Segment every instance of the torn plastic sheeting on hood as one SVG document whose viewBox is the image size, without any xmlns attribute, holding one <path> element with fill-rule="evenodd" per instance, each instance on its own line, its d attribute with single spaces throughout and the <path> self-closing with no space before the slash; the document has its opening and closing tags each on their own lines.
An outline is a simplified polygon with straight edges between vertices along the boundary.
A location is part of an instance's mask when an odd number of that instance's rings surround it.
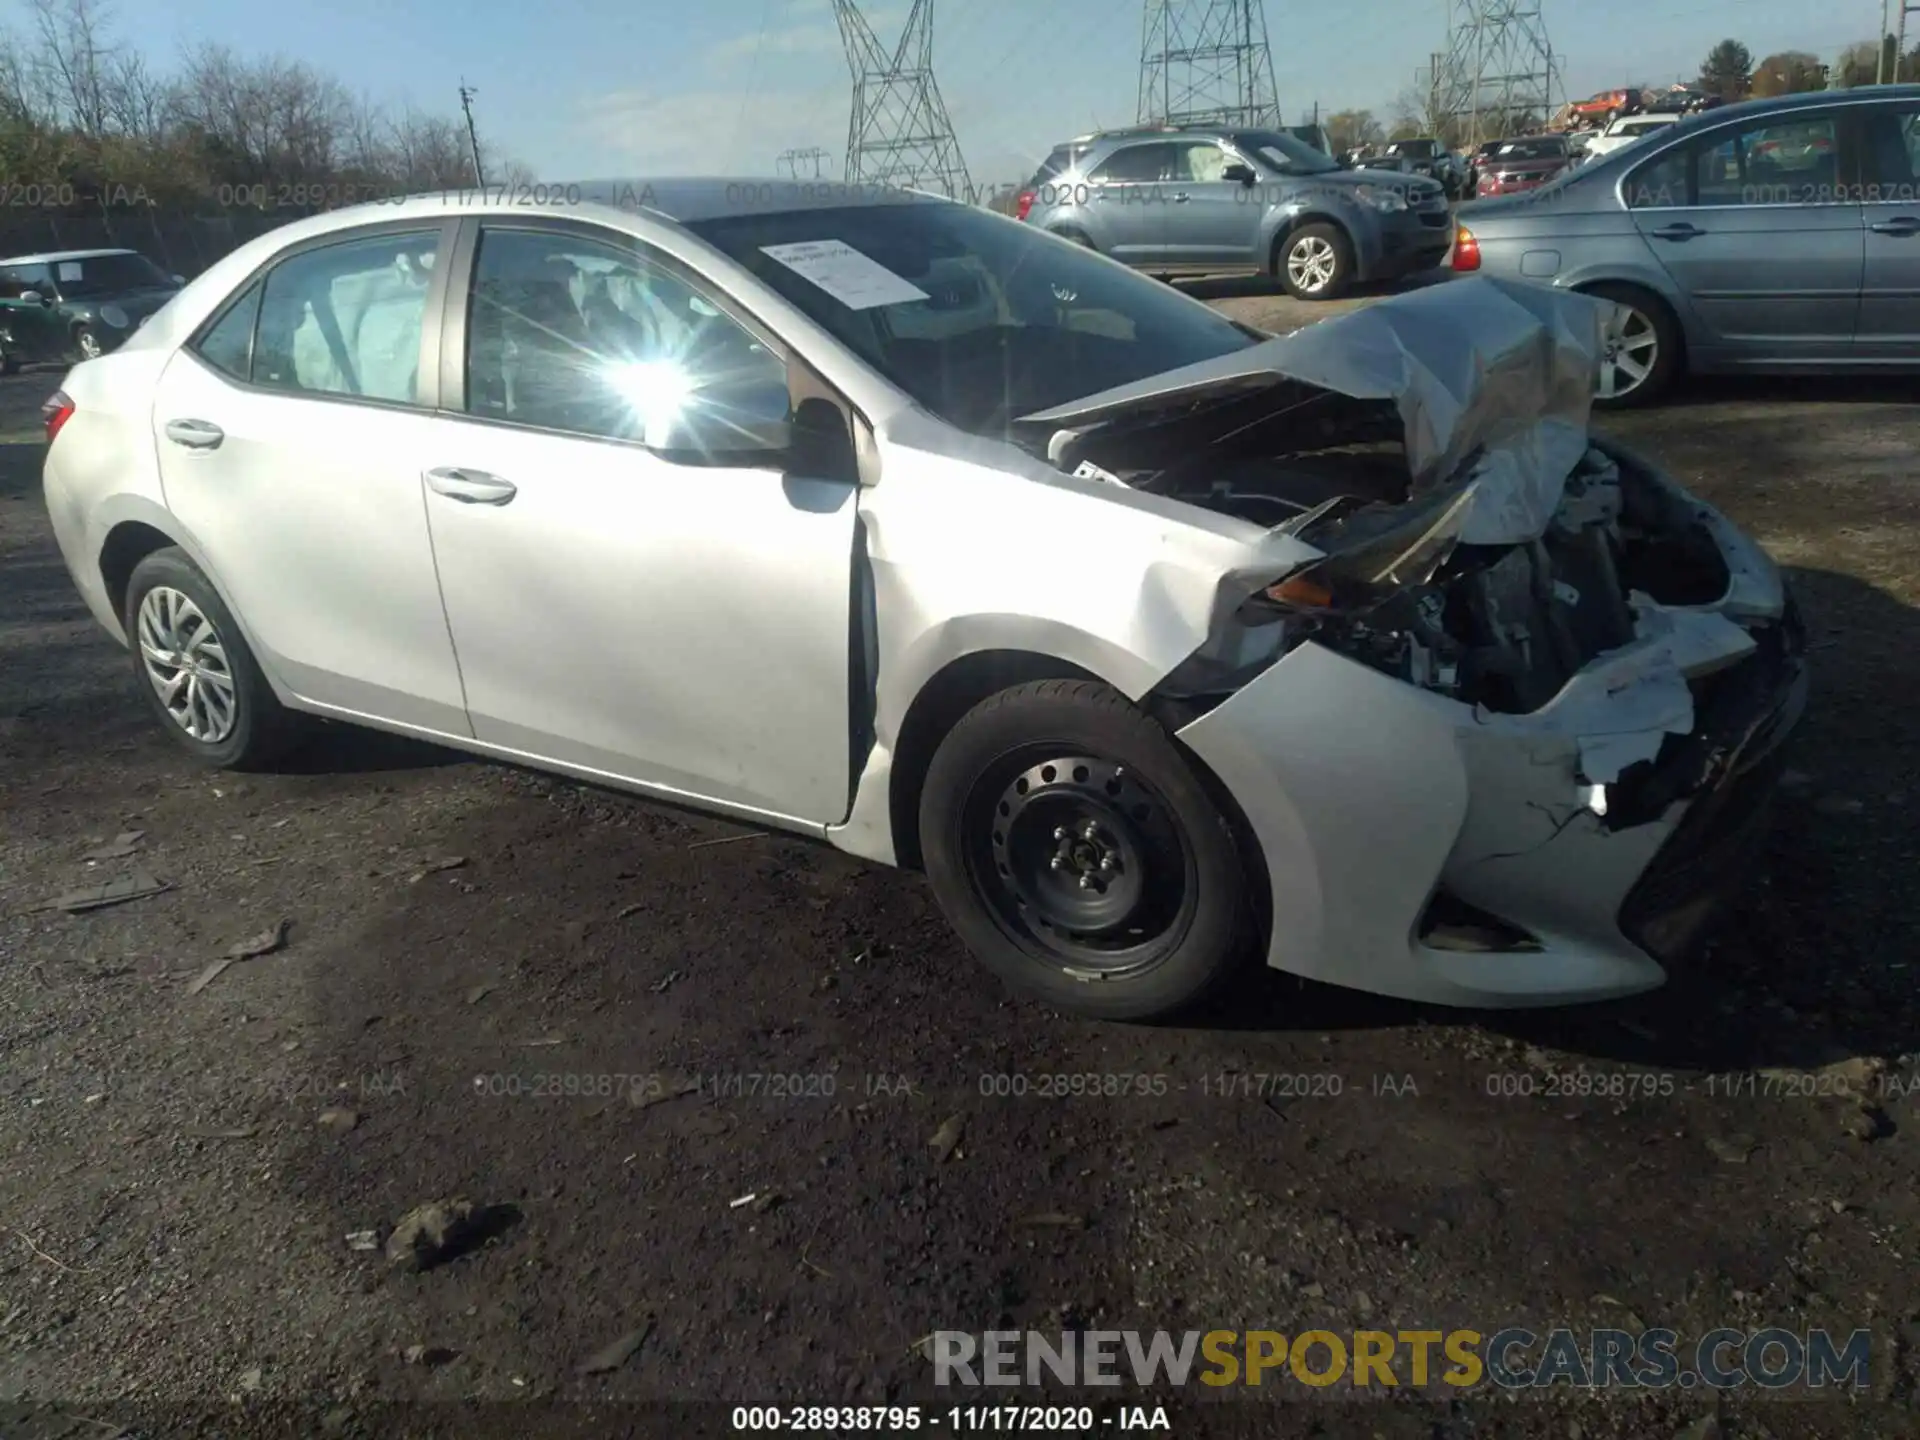
<svg viewBox="0 0 1920 1440">
<path fill-rule="evenodd" d="M 1463 484 L 1473 496 L 1458 537 L 1463 544 L 1518 544 L 1543 534 L 1559 503 L 1565 479 L 1588 449 L 1588 425 L 1609 302 L 1544 286 L 1474 277 L 1444 281 L 1222 356 L 1023 417 L 1021 423 L 1081 430 L 1187 412 L 1196 403 L 1286 381 L 1360 400 L 1389 401 L 1399 415 L 1413 494 L 1440 485 Z"/>
</svg>

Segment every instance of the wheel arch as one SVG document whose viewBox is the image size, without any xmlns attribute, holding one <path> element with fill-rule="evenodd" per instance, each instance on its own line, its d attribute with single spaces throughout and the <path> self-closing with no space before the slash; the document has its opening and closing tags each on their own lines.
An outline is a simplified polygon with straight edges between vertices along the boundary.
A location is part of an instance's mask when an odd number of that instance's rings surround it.
<svg viewBox="0 0 1920 1440">
<path fill-rule="evenodd" d="M 1685 372 L 1690 344 L 1690 315 L 1658 286 L 1642 278 L 1602 273 L 1582 276 L 1568 282 L 1564 288 L 1576 293 L 1602 298 L 1597 292 L 1610 288 L 1632 290 L 1647 297 L 1662 308 L 1672 323 L 1679 349 L 1676 359 L 1677 373 Z"/>
<path fill-rule="evenodd" d="M 124 644 L 133 644 L 124 624 L 125 604 L 132 574 L 143 559 L 161 549 L 178 548 L 206 580 L 229 611 L 274 694 L 282 704 L 294 703 L 294 697 L 277 675 L 269 650 L 265 649 L 199 545 L 169 513 L 140 497 L 123 496 L 103 507 L 103 538 L 94 561 L 106 607 L 112 618 L 111 632 Z"/>
<path fill-rule="evenodd" d="M 887 807 L 896 865 L 915 872 L 922 867 L 918 811 L 928 770 L 941 743 L 968 711 L 994 694 L 1015 686 L 1053 678 L 1113 683 L 1080 663 L 1041 651 L 1011 648 L 977 650 L 950 660 L 921 685 L 902 717 L 892 750 Z"/>
<path fill-rule="evenodd" d="M 1282 273 L 1282 250 L 1293 234 L 1312 224 L 1327 224 L 1338 230 L 1346 241 L 1350 257 L 1358 265 L 1362 259 L 1362 247 L 1353 227 L 1345 218 L 1325 208 L 1312 208 L 1292 213 L 1284 217 L 1274 228 L 1266 248 L 1265 260 L 1266 274 L 1277 279 Z"/>
<path fill-rule="evenodd" d="M 182 548 L 174 537 L 142 519 L 124 519 L 113 525 L 103 541 L 97 560 L 101 580 L 108 603 L 123 635 L 126 600 L 132 574 L 142 560 L 149 555 L 166 548 Z"/>
</svg>

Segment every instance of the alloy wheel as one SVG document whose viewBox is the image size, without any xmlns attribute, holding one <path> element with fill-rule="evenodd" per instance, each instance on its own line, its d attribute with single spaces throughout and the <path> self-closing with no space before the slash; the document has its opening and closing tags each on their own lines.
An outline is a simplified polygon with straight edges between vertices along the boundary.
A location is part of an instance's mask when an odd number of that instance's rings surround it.
<svg viewBox="0 0 1920 1440">
<path fill-rule="evenodd" d="M 210 745 L 218 745 L 232 733 L 239 717 L 236 688 L 223 643 L 214 625 L 186 593 L 170 587 L 157 585 L 142 598 L 138 613 L 137 640 L 146 673 L 169 717 L 192 739 Z"/>
<path fill-rule="evenodd" d="M 1639 389 L 1653 372 L 1659 359 L 1659 335 L 1651 317 L 1637 308 L 1622 306 L 1622 312 L 1609 321 L 1604 338 L 1597 394 L 1602 399 L 1620 399 Z"/>
<path fill-rule="evenodd" d="M 1310 235 L 1300 239 L 1289 249 L 1286 263 L 1290 279 L 1299 290 L 1309 293 L 1315 293 L 1325 288 L 1333 279 L 1337 266 L 1337 255 L 1331 243 L 1319 235 Z"/>
<path fill-rule="evenodd" d="M 99 339 L 91 330 L 82 328 L 78 333 L 76 339 L 78 350 L 83 359 L 98 358 L 103 352 Z"/>
<path fill-rule="evenodd" d="M 1024 951 L 1045 962 L 1087 972 L 1114 974 L 1158 957 L 1162 941 L 1189 921 L 1197 888 L 1190 853 L 1170 807 L 1157 792 L 1124 766 L 1091 756 L 1047 753 L 1043 749 L 1005 758 L 977 783 L 967 805 L 968 865 L 976 889 L 1000 927 Z"/>
</svg>

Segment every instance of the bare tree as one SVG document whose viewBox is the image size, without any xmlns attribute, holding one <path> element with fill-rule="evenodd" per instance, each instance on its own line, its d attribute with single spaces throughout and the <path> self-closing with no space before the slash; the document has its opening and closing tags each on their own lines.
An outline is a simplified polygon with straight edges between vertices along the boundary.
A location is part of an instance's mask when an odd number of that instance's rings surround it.
<svg viewBox="0 0 1920 1440">
<path fill-rule="evenodd" d="M 0 36 L 0 121 L 16 125 L 39 125 L 48 118 L 44 90 L 32 56 L 17 36 L 4 31 Z"/>
<path fill-rule="evenodd" d="M 166 138 L 173 101 L 172 82 L 153 71 L 139 54 L 119 54 L 114 57 L 105 78 L 105 112 L 107 127 L 112 133 L 151 144 L 162 143 Z"/>
<path fill-rule="evenodd" d="M 117 62 L 118 50 L 107 40 L 110 16 L 101 0 L 30 0 L 38 42 L 35 60 L 68 123 L 83 136 L 100 137 L 108 132 L 110 77 Z"/>
</svg>

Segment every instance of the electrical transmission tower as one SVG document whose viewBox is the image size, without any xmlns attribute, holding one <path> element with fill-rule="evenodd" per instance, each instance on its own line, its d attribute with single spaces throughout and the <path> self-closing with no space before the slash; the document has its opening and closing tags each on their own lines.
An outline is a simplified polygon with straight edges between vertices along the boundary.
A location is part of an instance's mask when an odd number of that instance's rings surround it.
<svg viewBox="0 0 1920 1440">
<path fill-rule="evenodd" d="M 933 69 L 932 0 L 915 0 L 898 44 L 890 54 L 884 50 L 854 0 L 832 0 L 853 81 L 853 96 L 844 176 L 848 182 L 937 190 L 952 198 L 971 201 L 971 185 L 954 130 L 935 80 Z"/>
<path fill-rule="evenodd" d="M 1271 127 L 1281 123 L 1263 0 L 1145 0 L 1138 119 L 1141 123 L 1195 123 Z"/>
<path fill-rule="evenodd" d="M 776 159 L 777 166 L 782 173 L 798 179 L 802 163 L 811 163 L 812 178 L 820 178 L 824 163 L 830 158 L 828 152 L 818 146 L 803 148 L 790 148 L 782 152 Z"/>
<path fill-rule="evenodd" d="M 1563 82 L 1545 30 L 1540 0 L 1451 0 L 1447 53 L 1434 68 L 1431 93 L 1438 112 L 1452 119 L 1459 143 L 1471 149 L 1487 140 L 1502 138 L 1524 124 L 1544 124 L 1554 112 L 1554 97 Z"/>
</svg>

